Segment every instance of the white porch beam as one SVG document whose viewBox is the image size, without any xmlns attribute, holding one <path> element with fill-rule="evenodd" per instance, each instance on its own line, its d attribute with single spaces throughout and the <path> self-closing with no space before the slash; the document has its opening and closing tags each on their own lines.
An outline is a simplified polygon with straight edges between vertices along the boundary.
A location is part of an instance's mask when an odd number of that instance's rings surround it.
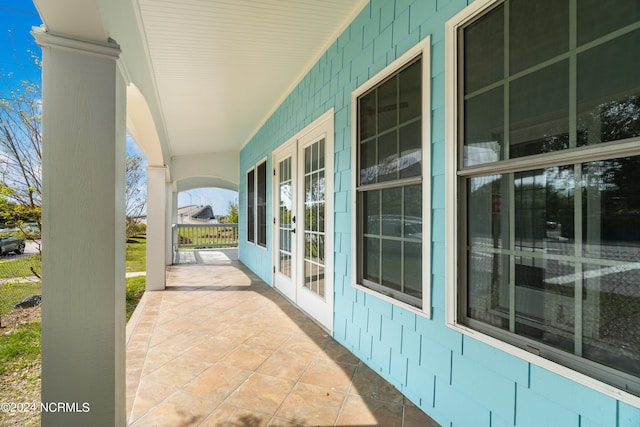
<svg viewBox="0 0 640 427">
<path fill-rule="evenodd" d="M 125 85 L 117 63 L 121 49 L 114 43 L 95 43 L 64 36 L 47 34 L 43 29 L 34 29 L 34 37 L 43 50 L 43 167 L 43 199 L 42 218 L 43 228 L 42 391 L 41 400 L 46 405 L 56 402 L 67 404 L 66 409 L 53 412 L 42 411 L 42 424 L 49 426 L 102 426 L 125 425 L 125 250 L 124 210 L 125 152 Z"/>
<path fill-rule="evenodd" d="M 166 167 L 161 167 L 149 166 L 147 169 L 147 238 L 146 269 L 146 291 L 165 290 L 165 263 L 167 239 L 166 223 L 167 221 L 167 198 Z"/>
</svg>

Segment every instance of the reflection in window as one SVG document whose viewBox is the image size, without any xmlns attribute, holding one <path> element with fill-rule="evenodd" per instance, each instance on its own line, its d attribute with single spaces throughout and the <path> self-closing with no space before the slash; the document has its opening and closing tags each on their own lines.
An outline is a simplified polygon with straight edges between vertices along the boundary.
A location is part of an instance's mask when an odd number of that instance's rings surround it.
<svg viewBox="0 0 640 427">
<path fill-rule="evenodd" d="M 255 243 L 255 169 L 251 169 L 247 174 L 247 241 Z"/>
<path fill-rule="evenodd" d="M 574 2 L 507 0 L 459 30 L 464 68 L 460 77 L 458 118 L 463 147 L 458 154 L 464 165 L 457 170 L 463 202 L 459 214 L 465 234 L 457 252 L 465 267 L 459 286 L 459 320 L 467 325 L 640 396 L 640 191 L 640 75 L 637 71 L 640 54 L 640 3 L 636 0 L 622 0 L 614 5 L 593 0 Z M 371 235 L 382 241 L 385 229 L 370 221 Z M 492 162 L 491 169 L 479 171 L 470 167 Z M 521 162 L 504 162 L 516 158 L 530 159 L 536 166 Z M 372 273 L 384 276 L 384 272 L 372 268 Z M 562 158 L 548 154 L 562 152 Z"/>
<path fill-rule="evenodd" d="M 257 222 L 258 236 L 257 243 L 261 246 L 266 247 L 267 226 L 266 215 L 267 204 L 266 201 L 267 176 L 266 171 L 267 170 L 266 161 L 257 166 Z"/>
<path fill-rule="evenodd" d="M 358 121 L 359 125 L 358 154 L 359 161 L 358 208 L 361 226 L 358 238 L 360 264 L 358 283 L 416 307 L 422 307 L 422 153 L 422 60 L 418 58 L 401 69 L 365 94 L 358 98 Z"/>
</svg>

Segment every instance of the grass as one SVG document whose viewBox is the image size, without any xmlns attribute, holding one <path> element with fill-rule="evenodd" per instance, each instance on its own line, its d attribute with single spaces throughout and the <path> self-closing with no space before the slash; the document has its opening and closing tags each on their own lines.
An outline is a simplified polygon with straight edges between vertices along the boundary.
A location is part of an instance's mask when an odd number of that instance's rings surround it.
<svg viewBox="0 0 640 427">
<path fill-rule="evenodd" d="M 18 303 L 26 297 L 41 294 L 41 282 L 7 282 L 0 284 L 0 316 L 4 315 L 14 310 L 14 304 Z"/>
<path fill-rule="evenodd" d="M 146 271 L 146 239 L 143 237 L 134 237 L 129 239 L 126 245 L 126 272 L 135 272 Z"/>
<path fill-rule="evenodd" d="M 146 276 L 138 276 L 136 277 L 130 277 L 126 279 L 126 321 L 128 322 L 135 309 L 145 290 L 146 280 Z"/>
<path fill-rule="evenodd" d="M 39 361 L 40 357 L 40 346 L 41 326 L 40 322 L 32 322 L 20 326 L 12 333 L 0 336 L 0 375 L 4 375 L 9 371 L 21 371 Z"/>
<path fill-rule="evenodd" d="M 4 257 L 0 259 L 0 279 L 18 277 L 34 276 L 34 273 L 40 276 L 42 271 L 41 266 L 41 256 L 37 255 L 36 256 L 27 258 L 22 258 L 14 260 L 5 260 Z"/>
<path fill-rule="evenodd" d="M 38 402 L 40 398 L 41 334 L 41 320 L 39 307 L 23 310 L 14 310 L 13 305 L 27 296 L 41 294 L 41 284 L 37 282 L 20 282 L 20 276 L 33 276 L 32 267 L 40 274 L 41 268 L 40 256 L 32 262 L 25 262 L 26 259 L 0 262 L 0 315 L 3 319 L 11 319 L 9 326 L 0 330 L 0 402 Z M 136 238 L 126 245 L 126 270 L 131 272 L 146 271 L 146 239 Z M 130 318 L 145 290 L 146 276 L 126 278 L 126 321 Z M 40 426 L 40 417 L 38 412 L 9 413 L 0 411 L 0 425 L 23 426 Z M 1 281 L 8 278 L 12 281 Z"/>
</svg>

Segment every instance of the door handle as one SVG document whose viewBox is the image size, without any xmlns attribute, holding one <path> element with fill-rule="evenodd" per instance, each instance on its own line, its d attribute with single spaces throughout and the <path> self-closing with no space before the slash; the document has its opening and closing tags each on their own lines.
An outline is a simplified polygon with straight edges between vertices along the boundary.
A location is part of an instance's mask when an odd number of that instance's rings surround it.
<svg viewBox="0 0 640 427">
<path fill-rule="evenodd" d="M 294 228 L 291 229 L 291 230 L 294 235 L 296 233 L 296 229 Z"/>
</svg>

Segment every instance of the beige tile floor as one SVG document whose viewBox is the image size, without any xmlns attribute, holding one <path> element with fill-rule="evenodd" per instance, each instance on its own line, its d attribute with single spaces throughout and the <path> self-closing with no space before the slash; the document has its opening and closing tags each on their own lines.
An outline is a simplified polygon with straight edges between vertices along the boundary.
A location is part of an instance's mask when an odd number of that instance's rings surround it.
<svg viewBox="0 0 640 427">
<path fill-rule="evenodd" d="M 231 427 L 286 426 L 438 426 L 394 388 L 328 335 L 318 326 L 228 253 L 214 252 L 181 259 L 192 264 L 169 266 L 167 273 L 167 290 L 160 292 L 146 292 L 127 327 L 127 412 L 130 426 L 226 426 Z"/>
</svg>

